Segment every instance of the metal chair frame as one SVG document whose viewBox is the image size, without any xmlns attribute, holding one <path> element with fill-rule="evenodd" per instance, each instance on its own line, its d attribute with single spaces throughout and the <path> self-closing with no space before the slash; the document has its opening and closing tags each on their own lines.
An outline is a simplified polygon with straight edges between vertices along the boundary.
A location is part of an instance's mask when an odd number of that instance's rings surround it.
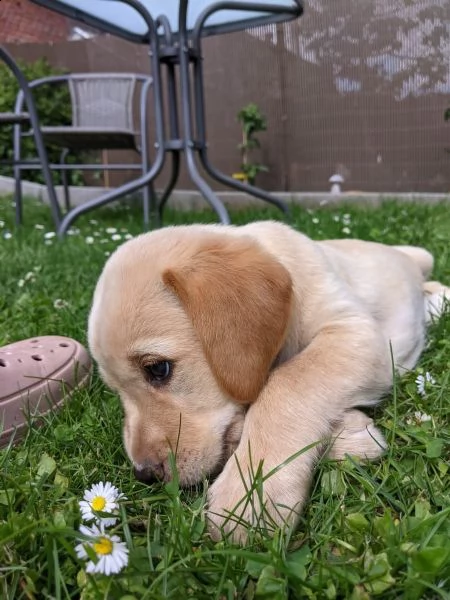
<svg viewBox="0 0 450 600">
<path fill-rule="evenodd" d="M 106 92 L 108 80 L 122 80 L 130 84 L 128 104 L 123 107 L 124 130 L 134 137 L 134 150 L 141 155 L 141 164 L 131 163 L 77 163 L 67 164 L 66 159 L 70 152 L 70 148 L 64 148 L 63 137 L 61 142 L 57 142 L 62 148 L 60 162 L 49 165 L 52 170 L 61 171 L 64 191 L 65 207 L 68 214 L 71 210 L 67 172 L 73 170 L 95 171 L 100 170 L 140 170 L 143 176 L 149 170 L 150 164 L 149 145 L 147 128 L 148 124 L 148 97 L 153 81 L 152 77 L 146 75 L 131 73 L 76 73 L 54 76 L 49 76 L 29 82 L 28 86 L 30 90 L 34 90 L 43 85 L 68 85 L 72 106 L 72 124 L 64 127 L 58 128 L 60 135 L 82 132 L 84 128 L 84 115 L 82 106 L 78 106 L 77 85 L 83 82 L 104 82 Z M 22 195 L 21 191 L 22 171 L 41 168 L 34 162 L 22 162 L 21 157 L 21 138 L 30 132 L 24 132 L 20 124 L 14 127 L 14 175 L 16 183 L 16 203 L 22 206 Z M 152 200 L 153 190 L 151 183 L 143 186 L 143 213 L 144 225 L 148 228 L 149 222 L 150 207 Z M 139 106 L 139 131 L 134 126 L 133 103 L 136 83 L 141 83 Z M 15 111 L 19 112 L 23 110 L 25 99 L 24 93 L 21 89 L 16 97 Z M 91 148 L 88 144 L 84 149 L 108 149 L 108 145 L 102 148 L 96 143 L 96 131 L 90 133 L 91 139 Z M 98 126 L 98 136 L 114 132 L 113 121 L 110 127 Z M 46 133 L 53 130 L 42 125 L 40 129 L 42 140 L 46 143 Z M 56 143 L 53 139 L 59 135 L 52 134 L 52 143 Z M 100 103 L 104 99 L 99 96 Z M 59 219 L 57 226 L 61 225 Z"/>
<path fill-rule="evenodd" d="M 27 80 L 18 66 L 16 62 L 6 49 L 0 46 L 0 59 L 10 70 L 18 82 L 23 99 L 22 107 L 24 103 L 27 108 L 27 114 L 28 120 L 32 127 L 38 158 L 38 168 L 42 170 L 44 179 L 47 189 L 51 212 L 56 227 L 60 226 L 61 218 L 61 213 L 53 182 L 45 146 L 41 133 L 39 120 L 32 92 Z M 21 225 L 23 217 L 22 212 L 21 192 L 16 179 L 15 186 L 15 219 L 16 225 Z M 15 110 L 8 123 L 4 120 L 3 124 L 13 124 L 15 130 L 27 121 L 22 118 L 24 114 L 22 110 Z M 12 165 L 15 169 L 20 166 L 30 165 L 34 163 L 20 159 L 17 160 L 14 155 L 13 161 L 1 161 L 0 164 L 5 164 Z"/>
</svg>

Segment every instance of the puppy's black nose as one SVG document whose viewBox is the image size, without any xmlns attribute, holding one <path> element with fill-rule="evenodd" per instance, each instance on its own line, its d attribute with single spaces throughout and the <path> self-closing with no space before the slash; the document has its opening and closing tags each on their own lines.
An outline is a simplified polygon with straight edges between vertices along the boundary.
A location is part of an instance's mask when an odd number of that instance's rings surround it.
<svg viewBox="0 0 450 600">
<path fill-rule="evenodd" d="M 164 467 L 162 463 L 157 463 L 147 462 L 143 465 L 138 467 L 134 467 L 134 475 L 137 480 L 141 482 L 149 485 L 155 483 L 164 479 Z"/>
</svg>

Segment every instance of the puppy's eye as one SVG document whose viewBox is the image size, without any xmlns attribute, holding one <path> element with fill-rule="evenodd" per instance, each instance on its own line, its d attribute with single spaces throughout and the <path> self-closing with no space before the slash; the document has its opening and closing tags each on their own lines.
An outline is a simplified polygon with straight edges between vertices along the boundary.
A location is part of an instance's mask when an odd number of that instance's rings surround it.
<svg viewBox="0 0 450 600">
<path fill-rule="evenodd" d="M 155 385 L 166 383 L 171 377 L 173 368 L 173 364 L 169 361 L 160 361 L 144 366 L 144 370 L 148 379 L 150 383 L 157 384 Z"/>
</svg>

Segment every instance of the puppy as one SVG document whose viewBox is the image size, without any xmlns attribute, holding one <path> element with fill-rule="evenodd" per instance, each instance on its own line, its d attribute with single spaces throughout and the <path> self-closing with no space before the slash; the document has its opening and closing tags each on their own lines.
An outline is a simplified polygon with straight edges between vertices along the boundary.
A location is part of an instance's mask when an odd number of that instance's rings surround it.
<svg viewBox="0 0 450 600">
<path fill-rule="evenodd" d="M 378 457 L 386 446 L 382 435 L 360 408 L 375 405 L 391 387 L 395 370 L 413 369 L 424 346 L 427 320 L 440 312 L 449 289 L 436 282 L 427 282 L 434 260 L 426 250 L 413 247 L 393 247 L 354 240 L 315 241 L 277 222 L 260 222 L 240 227 L 205 225 L 171 227 L 145 234 L 122 245 L 108 260 L 98 282 L 89 319 L 89 346 L 105 382 L 120 395 L 124 410 L 124 444 L 139 481 L 170 480 L 170 456 L 173 452 L 181 485 L 190 485 L 217 474 L 208 494 L 208 516 L 212 535 L 230 534 L 236 541 L 245 542 L 249 527 L 260 527 L 270 532 L 281 525 L 294 527 L 307 496 L 314 465 L 328 441 L 330 456 L 341 459 L 347 453 L 371 459 Z M 259 471 L 259 484 L 254 486 L 255 472 Z"/>
</svg>

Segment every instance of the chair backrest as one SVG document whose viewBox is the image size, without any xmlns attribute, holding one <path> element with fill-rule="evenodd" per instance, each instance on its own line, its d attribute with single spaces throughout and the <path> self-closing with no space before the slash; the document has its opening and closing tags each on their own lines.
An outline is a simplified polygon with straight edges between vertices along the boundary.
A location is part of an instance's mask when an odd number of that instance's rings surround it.
<svg viewBox="0 0 450 600">
<path fill-rule="evenodd" d="M 93 76 L 76 76 L 70 77 L 68 82 L 72 104 L 72 123 L 73 127 L 113 128 L 134 131 L 133 108 L 133 100 L 136 83 L 136 78 L 131 76 L 105 74 Z"/>
</svg>

